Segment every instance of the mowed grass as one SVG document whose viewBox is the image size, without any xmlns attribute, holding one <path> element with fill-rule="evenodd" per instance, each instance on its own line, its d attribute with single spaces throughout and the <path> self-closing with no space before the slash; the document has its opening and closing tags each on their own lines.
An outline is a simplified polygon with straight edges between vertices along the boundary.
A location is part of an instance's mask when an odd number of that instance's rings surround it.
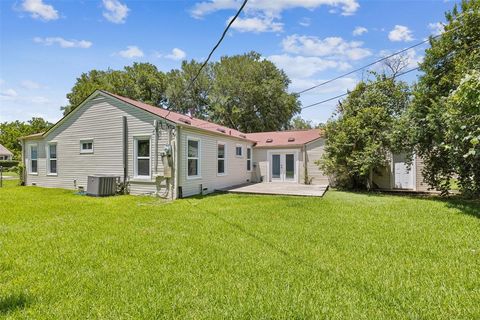
<svg viewBox="0 0 480 320">
<path fill-rule="evenodd" d="M 273 319 L 480 319 L 480 204 L 476 202 L 348 193 L 329 191 L 324 198 L 234 195 L 217 195 L 180 200 L 170 203 L 147 197 L 122 196 L 103 198 L 80 196 L 64 190 L 14 186 L 17 181 L 7 181 L 7 187 L 0 189 L 0 317 L 38 319 L 154 319 L 163 318 L 196 319 L 252 318 Z"/>
</svg>

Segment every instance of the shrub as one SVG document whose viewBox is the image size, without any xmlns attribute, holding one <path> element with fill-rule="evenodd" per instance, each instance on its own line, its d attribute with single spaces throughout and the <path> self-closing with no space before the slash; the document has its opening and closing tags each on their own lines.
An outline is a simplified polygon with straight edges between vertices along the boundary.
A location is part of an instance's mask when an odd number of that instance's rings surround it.
<svg viewBox="0 0 480 320">
<path fill-rule="evenodd" d="M 15 160 L 0 160 L 0 167 L 6 168 L 10 168 L 17 167 L 19 165 L 19 161 Z"/>
</svg>

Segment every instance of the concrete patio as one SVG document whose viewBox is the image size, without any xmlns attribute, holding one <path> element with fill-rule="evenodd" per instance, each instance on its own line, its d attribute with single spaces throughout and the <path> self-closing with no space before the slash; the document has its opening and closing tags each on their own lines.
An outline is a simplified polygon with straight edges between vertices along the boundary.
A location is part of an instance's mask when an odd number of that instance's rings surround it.
<svg viewBox="0 0 480 320">
<path fill-rule="evenodd" d="M 284 183 L 275 182 L 271 183 L 253 183 L 240 185 L 222 189 L 218 190 L 220 191 L 232 193 L 259 194 L 272 195 L 282 195 L 301 196 L 322 197 L 327 190 L 329 185 L 309 185 L 293 183 Z"/>
</svg>

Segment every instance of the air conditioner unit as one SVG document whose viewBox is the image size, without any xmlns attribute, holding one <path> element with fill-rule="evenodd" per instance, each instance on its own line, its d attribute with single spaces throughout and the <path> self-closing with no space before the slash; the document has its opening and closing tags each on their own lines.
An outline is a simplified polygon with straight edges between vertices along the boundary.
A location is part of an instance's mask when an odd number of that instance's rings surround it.
<svg viewBox="0 0 480 320">
<path fill-rule="evenodd" d="M 87 187 L 87 195 L 100 197 L 109 196 L 115 195 L 117 188 L 117 182 L 120 178 L 119 176 L 111 175 L 92 175 L 88 176 Z"/>
</svg>

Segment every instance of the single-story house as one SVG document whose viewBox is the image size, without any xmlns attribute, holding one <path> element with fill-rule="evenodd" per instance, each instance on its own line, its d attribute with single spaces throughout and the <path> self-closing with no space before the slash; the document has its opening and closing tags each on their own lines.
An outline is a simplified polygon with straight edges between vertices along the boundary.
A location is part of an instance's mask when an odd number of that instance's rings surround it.
<svg viewBox="0 0 480 320">
<path fill-rule="evenodd" d="M 0 144 L 0 160 L 12 160 L 13 156 L 13 153 L 5 147 L 4 146 Z"/>
<path fill-rule="evenodd" d="M 25 171 L 24 182 L 28 185 L 73 189 L 86 188 L 88 175 L 109 174 L 118 175 L 131 194 L 158 194 L 172 199 L 212 192 L 216 190 L 251 182 L 274 182 L 328 185 L 328 178 L 317 165 L 323 154 L 325 139 L 322 130 L 317 129 L 298 131 L 267 132 L 246 134 L 234 129 L 153 106 L 98 89 L 76 108 L 64 117 L 46 132 L 21 138 Z"/>
</svg>

